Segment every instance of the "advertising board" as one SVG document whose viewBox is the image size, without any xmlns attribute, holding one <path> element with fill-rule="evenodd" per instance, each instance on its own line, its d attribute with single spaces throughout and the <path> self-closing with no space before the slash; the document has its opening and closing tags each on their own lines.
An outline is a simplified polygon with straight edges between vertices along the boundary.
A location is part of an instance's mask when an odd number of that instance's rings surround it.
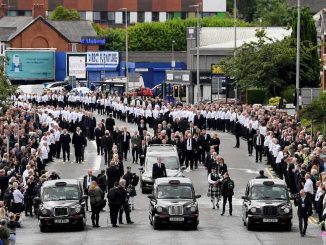
<svg viewBox="0 0 326 245">
<path fill-rule="evenodd" d="M 6 53 L 7 63 L 5 67 L 5 73 L 10 80 L 54 80 L 55 76 L 55 52 L 50 50 L 7 50 Z"/>
<path fill-rule="evenodd" d="M 86 65 L 86 53 L 73 53 L 69 54 L 68 52 L 67 57 L 67 75 L 70 77 L 76 77 L 76 79 L 84 80 L 87 78 Z"/>
</svg>

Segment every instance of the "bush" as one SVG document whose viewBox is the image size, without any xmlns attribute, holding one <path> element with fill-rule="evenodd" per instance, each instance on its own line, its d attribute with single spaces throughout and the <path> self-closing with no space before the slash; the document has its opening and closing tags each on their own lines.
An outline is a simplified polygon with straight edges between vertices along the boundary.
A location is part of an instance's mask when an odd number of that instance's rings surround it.
<svg viewBox="0 0 326 245">
<path fill-rule="evenodd" d="M 281 97 L 273 97 L 269 99 L 268 105 L 271 106 L 279 106 L 280 101 Z M 287 103 L 287 102 L 283 97 L 283 104 Z"/>
<path fill-rule="evenodd" d="M 295 85 L 290 85 L 286 87 L 285 87 L 283 91 L 282 90 L 282 95 L 285 101 L 288 101 L 285 103 L 294 103 L 294 99 L 295 99 L 294 95 L 295 91 Z"/>
<path fill-rule="evenodd" d="M 186 31 L 187 27 L 195 27 L 197 22 L 196 18 L 190 18 L 185 20 L 179 19 L 174 19 L 163 22 L 137 23 L 128 27 L 129 47 L 129 51 L 171 51 L 172 40 L 176 41 L 174 47 L 175 51 L 186 51 Z M 95 23 L 94 28 L 99 36 L 105 36 L 107 43 L 105 49 L 110 50 L 125 50 L 125 28 L 103 28 Z M 200 20 L 202 27 L 232 27 L 234 24 L 233 19 L 228 17 L 222 18 L 215 16 L 211 17 L 205 17 Z M 241 27 L 252 25 L 248 23 L 240 20 L 238 20 L 237 25 Z"/>
<path fill-rule="evenodd" d="M 257 89 L 252 88 L 247 90 L 247 104 L 266 104 L 267 97 L 267 93 L 266 89 L 261 89 L 255 88 Z"/>
</svg>

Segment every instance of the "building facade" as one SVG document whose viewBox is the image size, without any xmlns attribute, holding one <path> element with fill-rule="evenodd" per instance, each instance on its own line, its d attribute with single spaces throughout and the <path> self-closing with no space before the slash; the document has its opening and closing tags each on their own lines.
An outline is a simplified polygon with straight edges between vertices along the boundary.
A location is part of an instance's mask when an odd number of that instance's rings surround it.
<svg viewBox="0 0 326 245">
<path fill-rule="evenodd" d="M 132 24 L 134 23 L 158 21 L 163 22 L 170 19 L 179 18 L 183 19 L 196 16 L 196 8 L 190 6 L 196 4 L 201 4 L 201 16 L 224 16 L 226 9 L 226 0 L 22 0 L 0 0 L 0 5 L 6 8 L 5 14 L 9 16 L 31 16 L 33 5 L 38 4 L 44 5 L 48 16 L 57 6 L 61 5 L 67 8 L 75 8 L 79 13 L 82 20 L 88 20 L 96 23 L 100 23 L 106 25 L 116 25 L 123 24 L 125 20 L 125 12 L 120 10 L 127 7 L 128 22 Z"/>
</svg>

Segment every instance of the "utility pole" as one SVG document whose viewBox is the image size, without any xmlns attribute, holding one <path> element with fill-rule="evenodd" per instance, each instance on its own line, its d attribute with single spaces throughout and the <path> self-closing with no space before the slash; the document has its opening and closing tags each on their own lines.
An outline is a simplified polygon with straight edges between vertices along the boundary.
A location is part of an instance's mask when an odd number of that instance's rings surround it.
<svg viewBox="0 0 326 245">
<path fill-rule="evenodd" d="M 300 0 L 297 0 L 297 41 L 296 60 L 296 111 L 300 110 L 299 109 L 299 105 L 300 87 L 300 41 L 301 43 L 300 36 L 300 14 L 300 9 L 301 7 Z"/>
</svg>

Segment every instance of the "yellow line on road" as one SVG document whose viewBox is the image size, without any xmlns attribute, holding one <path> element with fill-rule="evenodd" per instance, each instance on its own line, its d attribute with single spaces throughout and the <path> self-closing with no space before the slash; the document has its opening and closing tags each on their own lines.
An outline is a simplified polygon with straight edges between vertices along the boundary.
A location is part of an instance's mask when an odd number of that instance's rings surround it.
<svg viewBox="0 0 326 245">
<path fill-rule="evenodd" d="M 275 178 L 272 173 L 268 168 L 265 168 L 266 171 L 269 176 L 273 179 Z"/>
</svg>

